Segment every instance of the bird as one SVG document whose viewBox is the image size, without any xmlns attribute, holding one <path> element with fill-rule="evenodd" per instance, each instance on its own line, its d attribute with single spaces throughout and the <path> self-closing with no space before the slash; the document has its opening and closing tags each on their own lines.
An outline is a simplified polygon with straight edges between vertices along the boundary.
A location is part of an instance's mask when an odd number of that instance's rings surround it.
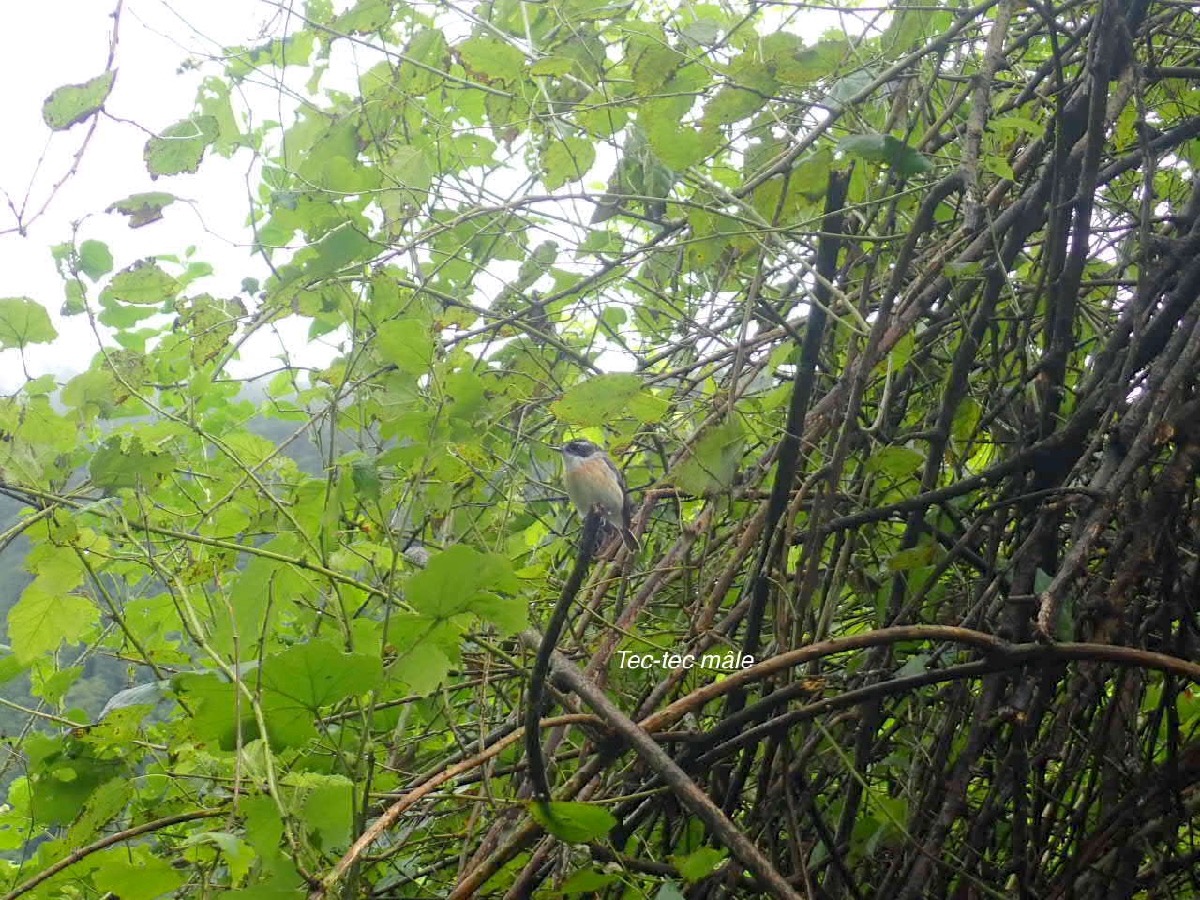
<svg viewBox="0 0 1200 900">
<path fill-rule="evenodd" d="M 626 546 L 635 553 L 640 545 L 631 530 L 632 505 L 621 471 L 600 446 L 588 440 L 571 440 L 559 449 L 564 459 L 564 480 L 567 493 L 582 518 L 594 510 L 598 511 L 609 528 L 619 532 Z"/>
</svg>

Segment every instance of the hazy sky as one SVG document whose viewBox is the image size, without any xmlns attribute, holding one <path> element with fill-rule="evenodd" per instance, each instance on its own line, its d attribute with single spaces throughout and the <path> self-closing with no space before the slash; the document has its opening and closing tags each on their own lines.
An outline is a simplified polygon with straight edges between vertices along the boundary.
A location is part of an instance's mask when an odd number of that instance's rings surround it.
<svg viewBox="0 0 1200 900">
<path fill-rule="evenodd" d="M 10 203 L 29 217 L 44 205 L 53 188 L 68 172 L 87 130 L 86 123 L 54 134 L 42 122 L 41 109 L 44 98 L 60 85 L 83 82 L 102 73 L 108 56 L 114 0 L 41 0 L 37 3 L 5 4 L 7 45 L 0 57 L 0 129 L 0 297 L 29 296 L 48 308 L 61 337 L 56 344 L 30 347 L 24 357 L 31 374 L 71 374 L 85 368 L 98 347 L 85 316 L 61 318 L 62 286 L 48 248 L 70 238 L 72 223 L 83 219 L 78 239 L 96 238 L 110 244 L 118 270 L 150 254 L 180 254 L 191 244 L 198 248 L 197 257 L 214 265 L 217 276 L 195 285 L 195 292 L 234 293 L 246 275 L 264 275 L 246 249 L 246 174 L 252 162 L 245 150 L 230 160 L 207 156 L 198 173 L 151 181 L 141 156 L 147 135 L 189 115 L 202 75 L 179 67 L 189 57 L 217 51 L 223 46 L 257 42 L 265 24 L 275 33 L 281 28 L 275 8 L 250 0 L 124 0 L 116 57 L 117 79 L 105 109 L 118 120 L 102 118 L 77 170 L 52 198 L 46 212 L 20 236 Z M 137 230 L 129 229 L 123 217 L 102 211 L 114 201 L 147 190 L 165 190 L 196 202 L 196 209 L 177 202 L 165 211 L 165 220 Z M 25 379 L 18 351 L 0 351 L 0 391 L 11 391 Z M 278 349 L 261 344 L 249 356 L 258 362 L 241 368 L 265 368 Z M 302 343 L 303 327 L 291 336 Z"/>
</svg>

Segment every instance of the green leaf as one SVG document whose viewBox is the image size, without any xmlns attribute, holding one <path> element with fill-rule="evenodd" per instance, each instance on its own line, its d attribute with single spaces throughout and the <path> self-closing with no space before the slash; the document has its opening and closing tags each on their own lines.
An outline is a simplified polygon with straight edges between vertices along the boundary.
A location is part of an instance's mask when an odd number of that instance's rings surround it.
<svg viewBox="0 0 1200 900">
<path fill-rule="evenodd" d="M 121 303 L 137 305 L 158 305 L 174 298 L 180 289 L 180 283 L 150 260 L 141 260 L 118 273 L 100 294 L 101 304 L 112 304 Z"/>
<path fill-rule="evenodd" d="M 305 252 L 300 276 L 310 282 L 324 278 L 352 264 L 368 260 L 378 251 L 379 245 L 357 227 L 348 224 L 329 233 Z"/>
<path fill-rule="evenodd" d="M 531 64 L 529 71 L 531 76 L 560 76 L 569 73 L 575 65 L 575 61 L 569 57 L 561 56 L 546 56 Z"/>
<path fill-rule="evenodd" d="M 696 496 L 702 496 L 726 490 L 732 485 L 743 457 L 744 438 L 743 429 L 737 420 L 729 420 L 706 432 L 694 445 L 688 457 L 678 465 L 671 475 L 674 481 L 684 490 Z"/>
<path fill-rule="evenodd" d="M 639 96 L 646 97 L 656 94 L 674 75 L 686 61 L 686 56 L 658 40 L 653 40 L 641 47 L 633 61 L 632 70 L 634 86 Z"/>
<path fill-rule="evenodd" d="M 29 344 L 52 342 L 57 336 L 46 310 L 32 299 L 25 297 L 0 298 L 0 350 L 11 348 L 23 348 Z"/>
<path fill-rule="evenodd" d="M 149 847 L 114 847 L 93 855 L 89 862 L 94 868 L 92 879 L 96 888 L 107 896 L 119 897 L 123 900 L 151 900 L 172 895 L 187 877 L 187 873 L 174 867 L 170 860 L 153 855 Z"/>
<path fill-rule="evenodd" d="M 446 677 L 454 663 L 450 654 L 433 640 L 422 639 L 402 649 L 393 665 L 389 667 L 389 675 L 407 686 L 414 694 L 425 695 L 433 692 Z M 434 624 L 420 617 L 399 617 L 395 625 L 409 624 L 423 636 Z"/>
<path fill-rule="evenodd" d="M 79 254 L 79 267 L 82 272 L 94 281 L 111 271 L 113 266 L 113 258 L 111 252 L 105 243 L 95 240 L 86 240 L 80 245 Z"/>
<path fill-rule="evenodd" d="M 529 806 L 532 817 L 549 833 L 567 843 L 580 844 L 603 838 L 618 824 L 616 818 L 603 806 L 579 802 L 550 802 L 547 810 L 541 803 L 533 802 Z"/>
<path fill-rule="evenodd" d="M 475 36 L 457 45 L 457 51 L 465 67 L 475 76 L 485 76 L 479 80 L 487 81 L 514 82 L 522 78 L 526 59 L 522 52 L 510 44 L 493 37 L 483 36 Z"/>
<path fill-rule="evenodd" d="M 89 463 L 89 473 L 93 483 L 100 487 L 109 489 L 128 488 L 151 485 L 160 481 L 174 470 L 175 460 L 171 454 L 145 448 L 140 436 L 135 435 L 124 439 L 116 436 L 108 439 L 96 452 Z"/>
<path fill-rule="evenodd" d="M 933 171 L 933 164 L 919 152 L 891 135 L 871 134 L 858 134 L 845 137 L 837 145 L 838 151 L 849 156 L 871 162 L 886 164 L 903 177 Z"/>
<path fill-rule="evenodd" d="M 198 296 L 181 300 L 175 305 L 178 316 L 175 327 L 185 330 L 192 338 L 188 354 L 195 365 L 200 366 L 210 361 L 229 346 L 229 342 L 236 333 L 239 320 L 247 315 L 247 310 L 243 302 L 237 297 L 227 300 L 214 298 L 206 293 Z"/>
<path fill-rule="evenodd" d="M 426 567 L 409 580 L 405 596 L 416 611 L 434 619 L 445 619 L 467 612 L 474 612 L 491 620 L 497 615 L 497 604 L 490 601 L 499 600 L 501 605 L 525 606 L 524 601 L 509 597 L 498 597 L 497 594 L 515 594 L 519 588 L 509 559 L 494 553 L 482 553 L 464 544 L 456 544 L 433 556 Z"/>
<path fill-rule="evenodd" d="M 889 572 L 905 572 L 931 564 L 937 556 L 937 544 L 929 543 L 897 552 L 888 559 L 887 568 Z"/>
<path fill-rule="evenodd" d="M 12 643 L 14 654 L 19 662 L 26 663 L 44 654 L 56 651 L 61 644 L 74 644 L 83 640 L 99 620 L 99 611 L 91 600 L 77 594 L 68 593 L 55 583 L 56 579 L 39 576 L 23 592 L 20 600 L 9 611 L 7 619 L 9 637 Z"/>
<path fill-rule="evenodd" d="M 327 640 L 313 640 L 267 658 L 261 667 L 264 688 L 291 702 L 283 704 L 296 710 L 312 713 L 345 699 L 364 694 L 378 686 L 382 675 L 382 665 L 378 657 L 357 653 L 349 653 Z M 272 700 L 272 708 L 279 710 L 278 700 Z"/>
<path fill-rule="evenodd" d="M 270 40 L 263 44 L 231 54 L 228 69 L 231 78 L 240 79 L 259 69 L 276 69 L 288 66 L 300 66 L 307 65 L 314 47 L 314 36 L 312 32 L 301 30 L 293 33 L 285 38 Z"/>
<path fill-rule="evenodd" d="M 595 426 L 607 424 L 615 418 L 635 417 L 647 422 L 658 420 L 665 412 L 659 399 L 644 391 L 640 377 L 630 373 L 610 373 L 594 377 L 570 387 L 561 399 L 551 404 L 550 410 L 559 420 L 578 426 Z"/>
<path fill-rule="evenodd" d="M 704 117 L 705 124 L 720 125 L 727 125 L 749 116 L 765 105 L 769 91 L 748 90 L 737 86 L 728 85 L 721 88 L 705 108 Z"/>
<path fill-rule="evenodd" d="M 335 775 L 309 775 L 304 777 L 317 783 L 307 787 L 307 795 L 303 802 L 302 821 L 314 835 L 317 845 L 326 852 L 345 849 L 350 842 L 355 810 L 355 794 L 353 782 L 343 776 Z"/>
<path fill-rule="evenodd" d="M 564 896 L 570 896 L 578 894 L 592 894 L 614 883 L 618 877 L 616 873 L 605 873 L 592 868 L 584 868 L 575 872 L 564 881 L 559 889 L 560 893 Z"/>
<path fill-rule="evenodd" d="M 356 495 L 362 500 L 371 501 L 379 501 L 381 494 L 381 484 L 378 469 L 372 461 L 359 459 L 354 461 L 351 467 L 352 481 Z"/>
<path fill-rule="evenodd" d="M 163 192 L 145 192 L 134 194 L 107 207 L 105 211 L 109 213 L 117 212 L 129 217 L 129 228 L 138 228 L 162 219 L 162 209 L 176 201 L 176 196 Z"/>
<path fill-rule="evenodd" d="M 671 860 L 685 880 L 692 883 L 699 881 L 711 875 L 728 856 L 728 851 L 718 848 L 704 846 L 687 855 L 670 856 Z"/>
<path fill-rule="evenodd" d="M 891 23 L 879 40 L 886 59 L 895 59 L 908 51 L 917 44 L 924 41 L 931 31 L 930 27 L 936 13 L 928 8 L 929 4 L 923 5 L 912 0 L 901 0 L 896 5 L 897 9 L 893 14 Z M 920 8 L 907 8 L 911 6 Z"/>
<path fill-rule="evenodd" d="M 377 32 L 392 20 L 393 4 L 390 0 L 360 0 L 355 5 L 334 20 L 334 27 L 338 32 L 353 34 L 371 34 Z"/>
<path fill-rule="evenodd" d="M 721 133 L 715 128 L 697 129 L 664 115 L 651 115 L 648 121 L 641 121 L 648 141 L 658 160 L 670 170 L 680 171 L 705 159 L 721 144 Z M 654 191 L 647 189 L 646 193 L 657 195 Z"/>
<path fill-rule="evenodd" d="M 227 866 L 235 884 L 248 873 L 255 860 L 256 855 L 251 845 L 237 835 L 226 832 L 201 832 L 189 835 L 181 844 L 182 847 L 212 846 L 221 856 L 222 863 Z"/>
<path fill-rule="evenodd" d="M 84 83 L 67 85 L 58 88 L 47 97 L 43 104 L 42 110 L 43 120 L 52 130 L 65 130 L 87 119 L 96 113 L 103 105 L 110 93 L 114 82 L 115 72 L 110 70 Z"/>
<path fill-rule="evenodd" d="M 807 48 L 789 32 L 778 31 L 764 38 L 762 52 L 764 57 L 773 65 L 776 78 L 785 85 L 807 85 L 829 76 L 836 71 L 851 51 L 851 45 L 841 36 L 823 39 L 813 46 Z"/>
<path fill-rule="evenodd" d="M 704 47 L 710 47 L 716 44 L 725 29 L 725 25 L 721 20 L 712 18 L 700 18 L 683 26 L 679 30 L 680 35 L 693 44 Z"/>
<path fill-rule="evenodd" d="M 376 346 L 383 361 L 393 365 L 402 372 L 414 375 L 425 374 L 431 368 L 435 352 L 435 344 L 428 325 L 417 319 L 394 319 L 382 323 L 377 330 Z"/>
<path fill-rule="evenodd" d="M 581 180 L 591 168 L 595 160 L 594 142 L 573 137 L 566 137 L 555 140 L 551 140 L 542 155 L 543 179 L 547 190 L 554 190 L 566 183 Z"/>
<path fill-rule="evenodd" d="M 143 156 L 148 170 L 152 178 L 167 175 L 196 172 L 207 147 L 215 141 L 218 135 L 218 124 L 216 118 L 210 115 L 202 115 L 181 121 L 169 127 L 159 135 L 150 138 L 145 145 Z"/>
<path fill-rule="evenodd" d="M 895 480 L 900 480 L 913 476 L 923 467 L 925 458 L 923 454 L 911 448 L 899 446 L 889 446 L 881 449 L 872 454 L 865 464 L 866 471 L 884 474 Z"/>
</svg>

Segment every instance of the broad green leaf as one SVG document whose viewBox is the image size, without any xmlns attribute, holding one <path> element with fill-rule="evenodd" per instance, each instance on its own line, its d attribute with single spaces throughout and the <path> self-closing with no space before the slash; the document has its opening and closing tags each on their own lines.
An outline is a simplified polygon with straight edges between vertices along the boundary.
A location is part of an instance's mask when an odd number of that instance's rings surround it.
<svg viewBox="0 0 1200 900">
<path fill-rule="evenodd" d="M 86 289 L 82 281 L 78 278 L 70 278 L 64 282 L 64 294 L 65 298 L 63 304 L 60 308 L 60 315 L 67 316 L 77 315 L 86 311 Z"/>
<path fill-rule="evenodd" d="M 885 474 L 893 480 L 901 480 L 915 475 L 923 467 L 925 458 L 923 454 L 911 448 L 899 446 L 889 446 L 880 449 L 871 455 L 866 462 L 865 467 L 867 471 Z"/>
<path fill-rule="evenodd" d="M 648 121 L 641 121 L 647 137 L 655 156 L 668 169 L 678 171 L 700 162 L 714 152 L 721 142 L 721 133 L 715 128 L 698 129 L 673 120 L 669 116 L 651 115 Z M 660 195 L 648 185 L 645 192 L 656 196 Z"/>
<path fill-rule="evenodd" d="M 533 818 L 552 835 L 567 843 L 579 844 L 602 839 L 618 824 L 616 819 L 605 807 L 594 804 L 577 802 L 550 802 L 547 809 L 540 803 L 534 802 L 528 805 Z"/>
<path fill-rule="evenodd" d="M 465 41 L 457 46 L 457 51 L 465 67 L 476 77 L 484 76 L 482 80 L 494 80 L 504 83 L 517 81 L 522 78 L 526 59 L 524 53 L 509 43 L 490 36 L 476 36 Z"/>
<path fill-rule="evenodd" d="M 116 274 L 100 294 L 101 303 L 122 303 L 144 306 L 161 304 L 175 297 L 180 288 L 180 283 L 151 260 L 142 260 Z"/>
<path fill-rule="evenodd" d="M 348 224 L 326 235 L 316 244 L 304 252 L 301 273 L 301 277 L 308 281 L 314 281 L 333 274 L 355 263 L 361 263 L 373 257 L 379 249 L 379 245 L 357 227 Z"/>
<path fill-rule="evenodd" d="M 764 38 L 762 51 L 764 58 L 770 62 L 777 80 L 786 85 L 805 86 L 832 75 L 851 51 L 851 45 L 841 36 L 822 39 L 813 46 L 806 47 L 788 32 L 778 31 Z"/>
<path fill-rule="evenodd" d="M 686 61 L 686 56 L 663 43 L 652 41 L 639 47 L 633 62 L 632 70 L 635 89 L 640 96 L 646 97 L 656 94 L 670 80 Z"/>
<path fill-rule="evenodd" d="M 727 125 L 752 115 L 766 103 L 771 91 L 750 90 L 737 86 L 728 85 L 721 88 L 705 108 L 704 117 L 705 124 L 718 125 Z"/>
<path fill-rule="evenodd" d="M 45 122 L 52 130 L 65 130 L 87 119 L 98 111 L 103 105 L 110 93 L 114 82 L 115 72 L 110 70 L 84 83 L 67 85 L 58 88 L 47 97 L 43 104 L 42 113 Z"/>
<path fill-rule="evenodd" d="M 937 544 L 929 543 L 897 552 L 890 557 L 887 562 L 887 569 L 892 572 L 903 572 L 908 571 L 931 564 L 937 557 Z"/>
<path fill-rule="evenodd" d="M 352 481 L 356 495 L 364 501 L 379 501 L 381 493 L 381 484 L 378 469 L 372 461 L 359 459 L 354 461 L 351 467 Z"/>
<path fill-rule="evenodd" d="M 360 0 L 355 5 L 334 20 L 334 27 L 338 32 L 357 34 L 370 34 L 378 31 L 391 21 L 393 13 L 393 3 L 389 0 Z"/>
<path fill-rule="evenodd" d="M 192 847 L 205 845 L 212 845 L 221 855 L 221 863 L 228 866 L 231 875 L 235 883 L 240 881 L 250 870 L 256 858 L 256 854 L 250 844 L 237 835 L 227 832 L 202 832 L 188 836 L 181 844 L 182 847 Z"/>
<path fill-rule="evenodd" d="M 64 825 L 75 821 L 95 791 L 122 773 L 125 764 L 119 756 L 98 756 L 92 746 L 79 740 L 69 731 L 64 734 L 52 736 L 33 733 L 23 741 L 29 790 L 28 808 L 32 814 L 29 822 L 45 825 Z"/>
<path fill-rule="evenodd" d="M 744 434 L 740 423 L 735 420 L 729 420 L 709 430 L 694 444 L 691 452 L 671 474 L 672 479 L 684 490 L 696 496 L 702 496 L 727 490 L 732 484 L 743 458 Z"/>
<path fill-rule="evenodd" d="M 412 607 L 422 614 L 435 619 L 446 619 L 465 612 L 496 614 L 491 600 L 524 606 L 526 601 L 510 596 L 520 589 L 509 560 L 498 554 L 480 552 L 462 544 L 456 544 L 433 556 L 426 567 L 412 576 L 407 585 L 406 596 Z"/>
<path fill-rule="evenodd" d="M 572 896 L 582 894 L 596 896 L 595 892 L 600 891 L 615 882 L 618 877 L 616 873 L 599 871 L 594 868 L 584 868 L 575 872 L 566 879 L 558 889 L 563 896 Z"/>
<path fill-rule="evenodd" d="M 713 18 L 701 18 L 682 26 L 679 30 L 680 35 L 693 44 L 704 47 L 709 47 L 717 43 L 726 26 L 721 20 Z"/>
<path fill-rule="evenodd" d="M 207 294 L 180 300 L 176 305 L 178 316 L 176 326 L 185 330 L 193 336 L 190 351 L 191 361 L 198 366 L 207 363 L 228 347 L 230 341 L 236 333 L 240 320 L 248 314 L 243 302 L 237 297 L 228 300 L 215 298 Z"/>
<path fill-rule="evenodd" d="M 228 751 L 236 747 L 239 737 L 245 741 L 256 739 L 259 735 L 253 712 L 243 698 L 238 700 L 238 687 L 221 676 L 213 674 L 186 673 L 173 678 L 173 691 L 188 710 L 186 724 L 179 730 L 190 738 Z"/>
<path fill-rule="evenodd" d="M 845 137 L 837 145 L 838 151 L 849 156 L 876 163 L 886 164 L 903 177 L 932 171 L 934 165 L 919 152 L 891 135 L 871 134 L 858 134 Z"/>
<path fill-rule="evenodd" d="M 88 861 L 93 870 L 92 879 L 97 889 L 122 900 L 152 900 L 173 894 L 187 877 L 187 873 L 173 865 L 171 860 L 153 854 L 150 847 L 133 845 L 129 847 L 113 847 L 93 855 Z"/>
<path fill-rule="evenodd" d="M 113 266 L 113 258 L 111 252 L 105 243 L 95 240 L 85 240 L 79 247 L 79 265 L 82 272 L 94 281 L 111 271 Z"/>
<path fill-rule="evenodd" d="M 197 171 L 205 150 L 218 136 L 218 125 L 216 119 L 209 115 L 202 115 L 178 122 L 147 141 L 143 154 L 147 169 L 152 178 L 183 173 L 193 173 Z"/>
<path fill-rule="evenodd" d="M 298 712 L 313 712 L 348 698 L 364 694 L 378 686 L 383 671 L 379 658 L 357 653 L 348 653 L 328 640 L 311 640 L 265 659 L 262 668 L 262 681 L 264 688 L 277 694 Z M 279 709 L 279 701 L 272 701 L 274 709 Z"/>
<path fill-rule="evenodd" d="M 145 448 L 140 437 L 135 435 L 129 438 L 111 437 L 94 454 L 89 465 L 89 473 L 92 481 L 99 487 L 110 489 L 129 488 L 152 485 L 171 473 L 175 467 L 175 458 L 169 453 Z"/>
<path fill-rule="evenodd" d="M 23 348 L 30 344 L 51 342 L 58 336 L 45 309 L 33 300 L 26 297 L 11 297 L 0 299 L 0 350 L 8 348 Z"/>
<path fill-rule="evenodd" d="M 402 651 L 389 669 L 389 676 L 394 677 L 404 684 L 414 693 L 420 695 L 428 694 L 436 690 L 449 673 L 454 661 L 442 648 L 431 642 L 423 641 Z"/>
<path fill-rule="evenodd" d="M 435 352 L 435 344 L 428 325 L 418 319 L 394 319 L 381 323 L 378 328 L 375 342 L 381 358 L 401 371 L 413 375 L 425 374 L 431 367 Z"/>
<path fill-rule="evenodd" d="M 892 15 L 892 22 L 879 40 L 886 59 L 896 59 L 927 38 L 931 31 L 931 25 L 937 13 L 928 7 L 932 4 L 916 2 L 912 0 L 901 0 L 895 5 L 899 8 Z"/>
<path fill-rule="evenodd" d="M 537 76 L 561 76 L 571 71 L 575 65 L 574 60 L 569 57 L 561 56 L 548 56 L 539 59 L 530 66 L 530 75 Z"/>
<path fill-rule="evenodd" d="M 230 54 L 231 59 L 227 69 L 232 79 L 241 79 L 259 69 L 273 69 L 286 67 L 307 65 L 314 49 L 314 34 L 310 31 L 296 31 L 285 38 L 270 40 L 253 48 L 241 49 L 236 54 Z"/>
<path fill-rule="evenodd" d="M 99 619 L 99 611 L 91 600 L 81 595 L 69 593 L 40 577 L 26 588 L 18 602 L 8 611 L 8 632 L 15 655 L 20 662 L 28 662 L 43 654 L 56 651 L 61 644 L 76 644 L 88 635 Z"/>
<path fill-rule="evenodd" d="M 569 182 L 578 181 L 586 175 L 595 161 L 595 150 L 593 141 L 572 137 L 566 137 L 561 139 L 551 140 L 543 153 L 541 162 L 544 169 L 543 179 L 547 189 L 554 190 Z"/>
<path fill-rule="evenodd" d="M 639 376 L 628 373 L 613 373 L 595 376 L 568 389 L 561 399 L 551 404 L 550 410 L 559 420 L 578 426 L 595 426 L 609 424 L 614 418 L 635 417 L 647 422 L 656 421 L 665 413 L 665 403 L 644 390 Z"/>
<path fill-rule="evenodd" d="M 699 881 L 711 875 L 728 856 L 728 851 L 721 848 L 703 846 L 689 854 L 681 856 L 672 856 L 671 860 L 685 880 L 692 883 Z"/>
<path fill-rule="evenodd" d="M 314 783 L 305 786 L 301 820 L 314 835 L 317 845 L 326 852 L 344 850 L 350 843 L 355 807 L 355 792 L 353 782 L 343 776 L 332 775 L 324 776 L 311 775 L 307 778 Z"/>
</svg>

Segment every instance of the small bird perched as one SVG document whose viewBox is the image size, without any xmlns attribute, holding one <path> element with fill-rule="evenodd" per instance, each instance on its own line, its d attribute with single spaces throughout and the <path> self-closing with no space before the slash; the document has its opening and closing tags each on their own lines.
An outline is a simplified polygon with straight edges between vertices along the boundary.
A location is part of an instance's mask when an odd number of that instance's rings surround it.
<svg viewBox="0 0 1200 900">
<path fill-rule="evenodd" d="M 560 448 L 564 461 L 564 480 L 568 495 L 582 517 L 586 517 L 592 509 L 598 510 L 608 527 L 619 532 L 626 546 L 632 551 L 636 551 L 639 545 L 630 528 L 632 507 L 622 474 L 610 457 L 596 444 L 586 440 L 573 440 Z"/>
</svg>

